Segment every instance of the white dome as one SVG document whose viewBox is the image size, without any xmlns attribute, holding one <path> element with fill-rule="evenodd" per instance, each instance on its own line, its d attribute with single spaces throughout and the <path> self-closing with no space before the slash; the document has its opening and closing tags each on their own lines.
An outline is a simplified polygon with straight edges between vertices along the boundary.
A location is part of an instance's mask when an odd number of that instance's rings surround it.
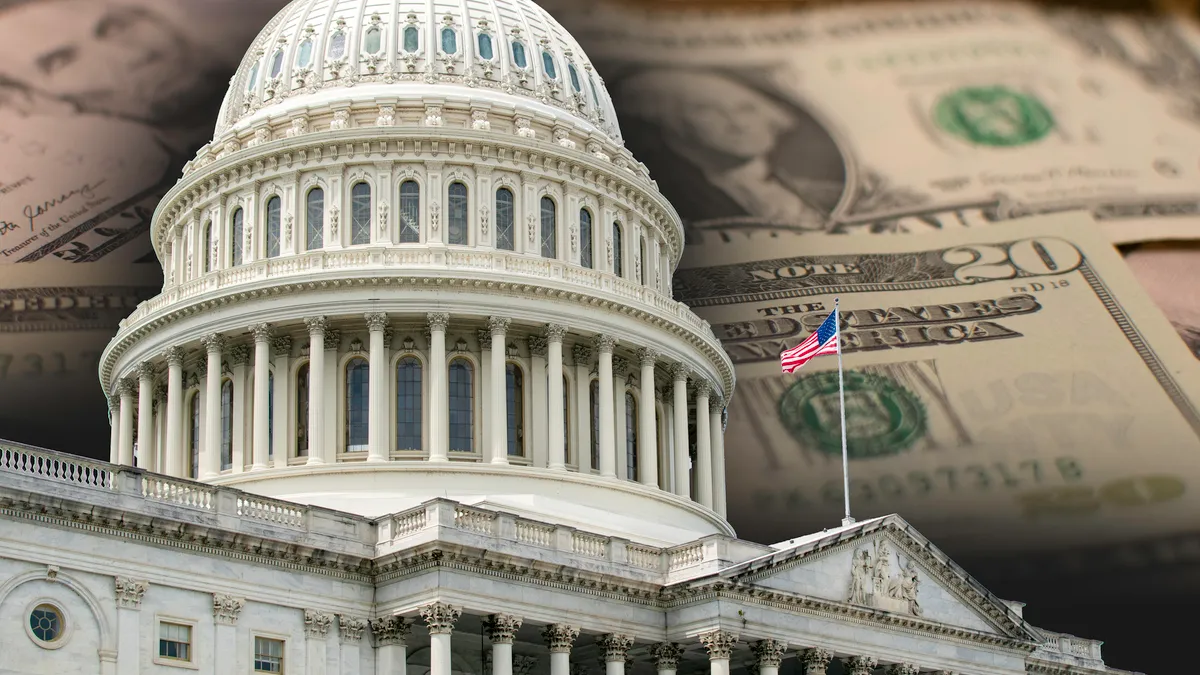
<svg viewBox="0 0 1200 675">
<path fill-rule="evenodd" d="M 265 116 L 277 117 L 334 99 L 388 97 L 403 105 L 408 96 L 418 100 L 433 92 L 447 97 L 464 96 L 575 118 L 584 133 L 599 131 L 620 145 L 620 133 L 610 99 L 601 79 L 575 40 L 544 10 L 528 0 L 463 0 L 454 2 L 403 0 L 293 0 L 259 33 L 232 80 L 214 135 L 219 138 L 231 129 L 240 130 Z"/>
</svg>

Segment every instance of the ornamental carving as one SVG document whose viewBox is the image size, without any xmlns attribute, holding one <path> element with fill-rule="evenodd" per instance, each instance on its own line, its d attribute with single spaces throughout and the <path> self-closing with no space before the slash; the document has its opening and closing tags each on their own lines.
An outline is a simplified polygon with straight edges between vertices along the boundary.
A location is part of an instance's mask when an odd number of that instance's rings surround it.
<svg viewBox="0 0 1200 675">
<path fill-rule="evenodd" d="M 615 378 L 622 379 L 626 379 L 629 375 L 629 369 L 630 363 L 628 359 L 618 356 L 614 356 L 612 360 L 612 371 Z"/>
<path fill-rule="evenodd" d="M 659 355 L 655 350 L 647 348 L 639 348 L 636 353 L 638 358 L 639 364 L 642 368 L 648 367 L 653 368 L 659 356 Z"/>
<path fill-rule="evenodd" d="M 325 638 L 333 621 L 333 615 L 324 613 L 306 608 L 304 618 L 305 632 L 308 637 L 315 638 Z"/>
<path fill-rule="evenodd" d="M 545 337 L 548 342 L 557 342 L 561 343 L 568 331 L 568 329 L 565 325 L 557 324 L 547 324 L 544 330 Z"/>
<path fill-rule="evenodd" d="M 536 656 L 522 655 L 514 655 L 512 660 L 513 662 L 513 675 L 530 675 L 538 665 L 538 659 Z"/>
<path fill-rule="evenodd" d="M 387 236 L 390 224 L 389 215 L 390 206 L 386 203 L 381 203 L 378 209 L 379 235 L 381 239 Z"/>
<path fill-rule="evenodd" d="M 248 147 L 255 147 L 271 142 L 271 130 L 267 127 L 261 127 L 255 130 L 254 138 L 247 143 Z"/>
<path fill-rule="evenodd" d="M 752 642 L 751 649 L 755 656 L 755 665 L 762 667 L 777 667 L 781 664 L 786 647 L 786 643 L 778 640 L 768 639 Z"/>
<path fill-rule="evenodd" d="M 484 620 L 484 627 L 487 632 L 489 640 L 494 644 L 513 644 L 517 630 L 522 626 L 522 618 L 505 614 L 492 614 Z"/>
<path fill-rule="evenodd" d="M 854 656 L 845 660 L 847 675 L 871 675 L 879 663 L 876 658 L 868 656 Z"/>
<path fill-rule="evenodd" d="M 616 634 L 605 634 L 596 639 L 596 643 L 603 651 L 603 658 L 605 663 L 612 662 L 625 662 L 629 650 L 632 646 L 634 641 L 631 636 Z"/>
<path fill-rule="evenodd" d="M 369 313 L 364 315 L 365 320 L 369 330 L 373 332 L 376 331 L 382 331 L 387 327 L 388 321 L 388 317 L 386 313 Z"/>
<path fill-rule="evenodd" d="M 699 398 L 705 398 L 709 396 L 713 389 L 712 384 L 706 380 L 698 380 L 695 385 L 695 395 Z"/>
<path fill-rule="evenodd" d="M 491 124 L 488 118 L 488 112 L 485 110 L 474 110 L 471 112 L 472 126 L 472 130 L 483 131 L 487 131 L 491 129 Z"/>
<path fill-rule="evenodd" d="M 155 374 L 155 367 L 150 361 L 143 361 L 137 365 L 135 370 L 139 380 L 143 380 L 152 381 Z"/>
<path fill-rule="evenodd" d="M 221 594 L 213 594 L 213 609 L 214 619 L 216 623 L 224 625 L 236 625 L 242 609 L 244 605 L 244 600 L 229 595 Z"/>
<path fill-rule="evenodd" d="M 148 587 L 147 582 L 139 581 L 126 577 L 115 577 L 115 594 L 118 607 L 122 608 L 135 609 L 139 608 L 142 598 Z"/>
<path fill-rule="evenodd" d="M 426 623 L 431 634 L 450 634 L 455 623 L 461 615 L 462 610 L 445 603 L 436 602 L 420 608 L 420 615 Z"/>
<path fill-rule="evenodd" d="M 492 337 L 499 335 L 503 336 L 506 333 L 512 321 L 508 318 L 492 316 L 488 320 L 488 328 L 489 332 Z"/>
<path fill-rule="evenodd" d="M 249 346 L 244 344 L 240 344 L 233 347 L 229 350 L 231 364 L 235 367 L 246 365 L 249 361 L 250 351 Z"/>
<path fill-rule="evenodd" d="M 323 335 L 328 329 L 328 319 L 324 316 L 320 316 L 316 317 L 310 317 L 303 319 L 309 334 L 314 336 L 319 335 Z"/>
<path fill-rule="evenodd" d="M 811 648 L 806 650 L 801 654 L 800 659 L 804 666 L 806 675 L 825 675 L 827 667 L 833 655 L 831 651 L 823 648 Z"/>
<path fill-rule="evenodd" d="M 427 321 L 431 330 L 444 332 L 448 328 L 449 317 L 449 313 L 427 313 Z"/>
<path fill-rule="evenodd" d="M 600 143 L 595 141 L 587 142 L 586 148 L 587 152 L 591 154 L 597 158 L 608 162 L 611 158 L 608 154 L 604 152 Z"/>
<path fill-rule="evenodd" d="M 597 335 L 594 339 L 594 345 L 597 351 L 601 353 L 610 353 L 614 350 L 617 340 L 611 336 L 605 335 Z"/>
<path fill-rule="evenodd" d="M 910 560 L 893 576 L 891 569 L 893 554 L 886 539 L 877 539 L 874 543 L 873 551 L 865 548 L 856 550 L 852 559 L 851 581 L 847 601 L 851 603 L 897 613 L 921 616 L 921 609 L 918 603 L 919 576 L 914 562 Z M 896 555 L 895 560 L 899 568 L 900 560 Z"/>
<path fill-rule="evenodd" d="M 332 131 L 348 129 L 350 123 L 350 110 L 336 110 L 334 113 L 334 117 L 330 125 L 330 130 Z"/>
<path fill-rule="evenodd" d="M 250 330 L 253 335 L 255 342 L 269 342 L 272 336 L 269 324 L 263 323 L 250 326 Z"/>
<path fill-rule="evenodd" d="M 284 221 L 284 244 L 285 248 L 291 248 L 294 220 L 294 216 L 289 214 Z"/>
<path fill-rule="evenodd" d="M 339 348 L 341 341 L 341 330 L 327 330 L 324 334 L 324 348 L 327 350 L 335 350 Z"/>
<path fill-rule="evenodd" d="M 593 353 L 592 348 L 586 345 L 577 344 L 572 347 L 572 354 L 575 366 L 586 366 L 590 365 Z"/>
<path fill-rule="evenodd" d="M 527 216 L 527 231 L 529 244 L 532 245 L 536 242 L 536 218 L 532 213 Z"/>
<path fill-rule="evenodd" d="M 375 123 L 377 127 L 392 127 L 396 125 L 395 110 L 395 105 L 384 105 L 379 107 L 379 113 Z"/>
<path fill-rule="evenodd" d="M 293 342 L 292 338 L 289 336 L 281 336 L 273 339 L 273 351 L 275 356 L 290 356 L 292 350 Z"/>
<path fill-rule="evenodd" d="M 165 352 L 164 355 L 169 367 L 181 367 L 185 358 L 185 351 L 180 347 L 169 347 Z"/>
<path fill-rule="evenodd" d="M 424 124 L 428 127 L 440 127 L 444 125 L 444 121 L 442 117 L 442 107 L 437 105 L 426 106 Z"/>
<path fill-rule="evenodd" d="M 369 622 L 371 630 L 375 637 L 377 646 L 402 645 L 407 645 L 407 639 L 413 624 L 401 616 L 390 616 L 385 618 L 374 619 Z"/>
<path fill-rule="evenodd" d="M 546 358 L 548 349 L 548 344 L 546 338 L 539 336 L 529 336 L 527 340 L 530 356 Z"/>
<path fill-rule="evenodd" d="M 542 629 L 542 635 L 551 653 L 569 653 L 575 640 L 579 634 L 579 628 L 565 624 L 551 624 Z"/>
<path fill-rule="evenodd" d="M 299 117 L 292 120 L 290 126 L 285 133 L 287 138 L 293 138 L 301 136 L 307 133 L 309 124 L 307 117 Z"/>
<path fill-rule="evenodd" d="M 520 137 L 532 140 L 536 139 L 536 130 L 532 128 L 532 122 L 529 118 L 519 116 L 515 118 L 516 135 Z"/>
<path fill-rule="evenodd" d="M 901 663 L 890 666 L 886 671 L 887 675 L 919 675 L 920 669 L 917 665 L 909 663 Z"/>
<path fill-rule="evenodd" d="M 686 382 L 692 370 L 685 363 L 675 363 L 670 366 L 669 370 L 672 376 L 674 382 Z"/>
<path fill-rule="evenodd" d="M 699 635 L 699 639 L 708 652 L 710 660 L 729 659 L 731 656 L 733 648 L 738 640 L 738 635 L 728 631 L 718 630 Z"/>
<path fill-rule="evenodd" d="M 429 208 L 430 227 L 432 232 L 438 232 L 440 224 L 440 204 L 436 201 L 432 201 Z"/>
<path fill-rule="evenodd" d="M 335 204 L 329 208 L 329 226 L 331 237 L 337 241 L 340 221 L 340 210 Z"/>
<path fill-rule="evenodd" d="M 574 254 L 578 252 L 579 238 L 579 229 L 577 224 L 573 224 L 570 229 L 570 241 L 571 253 Z"/>
<path fill-rule="evenodd" d="M 558 127 L 554 129 L 554 138 L 557 144 L 568 149 L 576 149 L 576 142 L 570 139 L 570 133 L 568 129 L 563 127 Z"/>
<path fill-rule="evenodd" d="M 364 618 L 348 617 L 344 615 L 338 615 L 339 626 L 339 630 L 341 638 L 344 642 L 359 642 L 362 636 L 363 631 L 367 626 L 367 622 Z"/>
<path fill-rule="evenodd" d="M 223 336 L 216 334 L 210 334 L 205 336 L 201 339 L 201 343 L 209 354 L 221 354 L 226 347 L 227 341 Z"/>
<path fill-rule="evenodd" d="M 485 205 L 480 208 L 480 216 L 481 233 L 486 236 L 488 234 L 490 210 L 488 206 Z"/>
<path fill-rule="evenodd" d="M 682 645 L 670 642 L 660 642 L 651 646 L 650 653 L 654 659 L 657 671 L 670 670 L 677 670 L 680 661 L 683 653 Z"/>
</svg>

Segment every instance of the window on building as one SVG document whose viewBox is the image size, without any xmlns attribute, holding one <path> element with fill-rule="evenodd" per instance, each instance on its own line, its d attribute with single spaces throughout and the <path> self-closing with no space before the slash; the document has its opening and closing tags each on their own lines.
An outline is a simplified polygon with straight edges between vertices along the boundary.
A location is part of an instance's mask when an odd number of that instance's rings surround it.
<svg viewBox="0 0 1200 675">
<path fill-rule="evenodd" d="M 320 250 L 323 246 L 324 222 L 324 198 L 323 189 L 317 187 L 309 191 L 306 200 L 306 250 Z"/>
<path fill-rule="evenodd" d="M 625 396 L 625 435 L 626 477 L 632 481 L 638 481 L 638 416 L 637 403 L 632 394 L 627 392 Z"/>
<path fill-rule="evenodd" d="M 523 43 L 515 40 L 512 44 L 512 51 L 514 64 L 519 68 L 525 69 L 528 65 L 525 49 Z"/>
<path fill-rule="evenodd" d="M 296 377 L 296 457 L 307 457 L 309 450 L 309 441 L 308 437 L 309 427 L 309 400 L 310 396 L 309 385 L 309 364 L 305 363 L 298 369 Z"/>
<path fill-rule="evenodd" d="M 515 224 L 514 203 L 514 196 L 511 190 L 502 187 L 496 191 L 496 232 L 497 240 L 496 245 L 498 249 L 509 250 L 514 250 L 515 246 L 514 228 Z"/>
<path fill-rule="evenodd" d="M 192 394 L 190 401 L 190 417 L 191 421 L 188 448 L 190 473 L 188 477 L 195 480 L 198 476 L 198 463 L 200 444 L 200 395 L 198 391 Z"/>
<path fill-rule="evenodd" d="M 478 55 L 481 59 L 489 61 L 494 58 L 493 42 L 491 36 L 485 33 L 481 33 L 478 37 Z"/>
<path fill-rule="evenodd" d="M 600 422 L 599 383 L 596 379 L 591 382 L 589 393 L 591 417 L 591 431 L 590 436 L 591 446 L 590 450 L 591 460 L 591 467 L 594 471 L 599 468 L 599 438 Z"/>
<path fill-rule="evenodd" d="M 403 358 L 398 362 L 396 372 L 396 450 L 422 450 L 422 366 L 417 358 L 409 356 Z"/>
<path fill-rule="evenodd" d="M 546 76 L 550 79 L 557 79 L 557 76 L 555 64 L 553 57 L 548 51 L 543 51 L 542 56 L 543 68 Z"/>
<path fill-rule="evenodd" d="M 641 260 L 640 269 L 640 276 L 639 283 L 646 286 L 648 277 L 648 260 L 644 253 L 648 248 L 648 240 L 643 236 L 640 243 L 638 251 L 635 252 L 636 256 Z"/>
<path fill-rule="evenodd" d="M 192 655 L 192 626 L 164 621 L 159 623 L 158 657 L 166 659 L 170 659 L 190 663 Z"/>
<path fill-rule="evenodd" d="M 382 49 L 382 30 L 377 27 L 371 27 L 366 33 L 364 44 L 364 51 L 369 54 L 376 54 Z"/>
<path fill-rule="evenodd" d="M 556 204 L 552 198 L 546 196 L 541 198 L 541 253 L 544 258 L 557 258 L 556 227 Z"/>
<path fill-rule="evenodd" d="M 284 642 L 281 640 L 255 636 L 254 641 L 254 672 L 275 673 L 284 673 Z"/>
<path fill-rule="evenodd" d="M 588 78 L 589 86 L 594 104 L 598 108 L 600 105 L 600 103 L 595 83 L 590 74 L 589 73 Z"/>
<path fill-rule="evenodd" d="M 280 76 L 282 72 L 284 57 L 284 49 L 278 49 L 273 56 L 270 72 L 270 78 L 276 78 Z"/>
<path fill-rule="evenodd" d="M 369 442 L 369 364 L 365 358 L 354 358 L 347 363 L 345 370 L 345 388 L 346 452 L 367 451 Z"/>
<path fill-rule="evenodd" d="M 247 91 L 252 93 L 256 89 L 258 75 L 259 73 L 260 65 L 257 61 L 251 69 L 247 86 Z"/>
<path fill-rule="evenodd" d="M 413 53 L 418 51 L 419 47 L 419 31 L 417 27 L 409 25 L 405 29 L 403 35 L 403 50 L 407 53 Z"/>
<path fill-rule="evenodd" d="M 198 261 L 200 274 L 203 274 L 212 271 L 213 250 L 212 229 L 212 221 L 205 222 L 202 234 L 202 251 L 201 260 Z"/>
<path fill-rule="evenodd" d="M 621 226 L 618 222 L 614 222 L 612 227 L 613 267 L 613 273 L 620 277 L 624 275 L 623 260 L 623 249 L 622 230 Z"/>
<path fill-rule="evenodd" d="M 473 365 L 465 359 L 456 359 L 449 365 L 449 451 L 468 452 L 473 451 L 473 428 L 474 410 Z"/>
<path fill-rule="evenodd" d="M 328 55 L 331 60 L 337 60 L 343 57 L 346 52 L 346 37 L 345 33 L 338 31 L 331 37 Z"/>
<path fill-rule="evenodd" d="M 594 268 L 593 250 L 592 217 L 590 211 L 586 209 L 580 209 L 580 242 L 581 256 L 580 263 L 583 267 L 590 268 Z"/>
<path fill-rule="evenodd" d="M 30 612 L 29 619 L 30 630 L 36 640 L 46 643 L 53 643 L 61 639 L 65 632 L 65 620 L 62 611 L 58 608 L 49 604 L 39 604 Z"/>
<path fill-rule="evenodd" d="M 221 438 L 220 453 L 221 471 L 232 469 L 233 421 L 233 382 L 227 379 L 222 382 L 221 389 L 220 411 L 221 419 Z"/>
<path fill-rule="evenodd" d="M 231 251 L 231 266 L 238 266 L 242 264 L 243 260 L 244 218 L 244 213 L 243 209 L 239 208 L 234 211 L 232 218 L 230 249 Z"/>
<path fill-rule="evenodd" d="M 276 257 L 280 255 L 281 236 L 281 199 L 277 196 L 269 199 L 267 203 L 267 240 L 266 257 L 271 258 Z"/>
<path fill-rule="evenodd" d="M 507 453 L 511 456 L 524 456 L 524 437 L 523 414 L 524 390 L 523 373 L 517 364 L 509 363 L 506 367 L 506 396 L 507 426 Z"/>
<path fill-rule="evenodd" d="M 573 90 L 577 93 L 581 92 L 581 86 L 577 71 L 573 64 L 569 63 L 568 66 L 568 70 L 569 76 Z"/>
<path fill-rule="evenodd" d="M 448 190 L 448 204 L 447 215 L 448 243 L 454 245 L 466 245 L 468 241 L 468 197 L 466 185 L 457 181 L 450 184 Z"/>
<path fill-rule="evenodd" d="M 307 68 L 311 63 L 313 48 L 313 41 L 310 39 L 305 39 L 300 45 L 298 51 L 298 58 L 297 63 L 301 69 Z"/>
<path fill-rule="evenodd" d="M 399 243 L 418 243 L 420 239 L 420 186 L 415 180 L 405 180 L 400 187 L 400 207 L 399 218 L 400 224 Z"/>
<path fill-rule="evenodd" d="M 441 50 L 446 54 L 455 54 L 457 51 L 457 35 L 454 29 L 449 27 L 444 27 L 441 32 Z"/>
<path fill-rule="evenodd" d="M 371 186 L 363 181 L 354 185 L 352 189 L 352 202 L 351 245 L 365 245 L 371 242 Z"/>
</svg>

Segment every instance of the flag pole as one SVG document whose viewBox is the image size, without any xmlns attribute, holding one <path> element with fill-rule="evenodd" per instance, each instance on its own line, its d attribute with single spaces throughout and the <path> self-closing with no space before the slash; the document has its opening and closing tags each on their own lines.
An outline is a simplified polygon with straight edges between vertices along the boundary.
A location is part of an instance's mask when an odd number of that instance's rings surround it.
<svg viewBox="0 0 1200 675">
<path fill-rule="evenodd" d="M 849 488 L 849 471 L 847 445 L 846 422 L 842 353 L 840 341 L 840 326 L 839 299 L 835 298 L 835 307 L 834 311 L 835 321 L 835 338 L 838 342 L 838 363 L 842 452 L 844 483 L 844 494 L 845 516 L 842 522 L 843 526 L 853 524 L 855 520 L 850 513 Z"/>
</svg>

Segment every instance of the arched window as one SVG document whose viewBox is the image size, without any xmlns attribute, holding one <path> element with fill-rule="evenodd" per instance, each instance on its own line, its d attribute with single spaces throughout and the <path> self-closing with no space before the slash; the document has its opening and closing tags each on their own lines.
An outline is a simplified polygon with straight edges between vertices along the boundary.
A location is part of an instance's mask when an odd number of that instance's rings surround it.
<svg viewBox="0 0 1200 675">
<path fill-rule="evenodd" d="M 580 242 L 581 254 L 580 263 L 583 267 L 590 268 L 594 268 L 593 250 L 592 215 L 587 209 L 580 209 Z"/>
<path fill-rule="evenodd" d="M 366 32 L 364 43 L 364 51 L 369 54 L 376 54 L 381 50 L 382 34 L 381 28 L 373 27 Z"/>
<path fill-rule="evenodd" d="M 274 412 L 274 379 L 273 372 L 268 371 L 268 400 L 267 404 L 268 426 L 268 457 L 273 459 L 274 442 L 273 444 Z"/>
<path fill-rule="evenodd" d="M 590 88 L 594 104 L 596 107 L 600 107 L 600 103 L 595 83 L 590 74 L 588 76 L 589 88 Z"/>
<path fill-rule="evenodd" d="M 494 58 L 493 42 L 491 36 L 485 33 L 481 33 L 478 37 L 478 55 L 481 59 L 489 61 Z"/>
<path fill-rule="evenodd" d="M 576 93 L 582 92 L 581 85 L 576 68 L 572 63 L 568 63 L 568 72 L 572 87 Z"/>
<path fill-rule="evenodd" d="M 507 452 L 509 456 L 524 456 L 524 449 L 523 405 L 524 399 L 524 387 L 522 371 L 518 365 L 509 362 L 506 367 L 506 385 L 507 435 Z"/>
<path fill-rule="evenodd" d="M 190 402 L 190 417 L 191 421 L 188 448 L 189 458 L 189 468 L 190 472 L 187 477 L 194 479 L 198 478 L 198 464 L 200 445 L 200 411 L 201 409 L 199 392 L 195 392 L 191 397 Z"/>
<path fill-rule="evenodd" d="M 309 441 L 308 437 L 309 427 L 309 400 L 310 396 L 309 387 L 309 364 L 305 363 L 298 369 L 296 377 L 296 457 L 307 457 L 309 449 Z"/>
<path fill-rule="evenodd" d="M 352 202 L 351 245 L 360 245 L 369 244 L 371 240 L 371 186 L 363 181 L 354 185 L 352 189 Z"/>
<path fill-rule="evenodd" d="M 547 196 L 541 198 L 541 253 L 543 257 L 554 259 L 557 255 L 556 232 L 556 206 L 554 200 Z"/>
<path fill-rule="evenodd" d="M 422 369 L 420 361 L 413 356 L 403 357 L 398 363 L 396 371 L 396 450 L 422 450 Z"/>
<path fill-rule="evenodd" d="M 403 33 L 403 50 L 407 53 L 413 53 L 419 50 L 419 31 L 417 27 L 411 25 L 406 27 Z"/>
<path fill-rule="evenodd" d="M 525 49 L 523 43 L 515 40 L 512 44 L 512 51 L 514 64 L 519 68 L 526 68 L 528 65 Z"/>
<path fill-rule="evenodd" d="M 318 250 L 323 248 L 324 220 L 324 198 L 323 189 L 316 187 L 309 191 L 306 200 L 306 250 Z"/>
<path fill-rule="evenodd" d="M 623 277 L 623 246 L 621 225 L 615 221 L 612 226 L 613 269 L 613 273 L 619 277 Z"/>
<path fill-rule="evenodd" d="M 201 274 L 207 273 L 212 271 L 213 250 L 212 231 L 212 222 L 208 221 L 204 226 L 202 236 L 202 258 L 199 262 L 199 270 Z"/>
<path fill-rule="evenodd" d="M 420 235 L 419 225 L 420 219 L 420 186 L 415 180 L 405 180 L 400 187 L 400 209 L 399 218 L 400 224 L 399 243 L 419 243 Z"/>
<path fill-rule="evenodd" d="M 514 227 L 515 223 L 514 204 L 514 195 L 509 189 L 501 187 L 496 191 L 496 232 L 497 240 L 496 245 L 498 249 L 509 250 L 514 250 L 515 246 Z"/>
<path fill-rule="evenodd" d="M 220 395 L 220 416 L 221 432 L 220 455 L 221 471 L 232 469 L 233 419 L 233 384 L 231 380 L 223 380 Z"/>
<path fill-rule="evenodd" d="M 280 252 L 281 236 L 281 202 L 280 198 L 276 196 L 269 199 L 267 203 L 267 244 L 266 257 L 271 258 L 279 256 Z"/>
<path fill-rule="evenodd" d="M 449 27 L 444 27 L 441 32 L 441 51 L 448 55 L 457 53 L 457 36 L 455 30 Z"/>
<path fill-rule="evenodd" d="M 463 183 L 455 181 L 449 185 L 448 192 L 447 224 L 448 236 L 448 243 L 454 245 L 466 245 L 468 241 L 468 228 L 467 221 L 468 201 L 467 188 Z"/>
<path fill-rule="evenodd" d="M 638 416 L 637 403 L 632 394 L 627 392 L 625 396 L 625 436 L 626 476 L 628 480 L 638 481 Z"/>
<path fill-rule="evenodd" d="M 592 380 L 590 388 L 590 415 L 591 431 L 590 435 L 591 445 L 590 451 L 591 457 L 591 466 L 593 470 L 598 470 L 599 466 L 599 431 L 600 427 L 599 420 L 600 416 L 599 411 L 599 384 L 597 380 Z"/>
<path fill-rule="evenodd" d="M 339 31 L 334 34 L 331 39 L 328 56 L 332 60 L 336 60 L 345 55 L 346 49 L 346 37 L 345 33 Z"/>
<path fill-rule="evenodd" d="M 449 451 L 468 452 L 473 451 L 473 420 L 474 412 L 473 365 L 465 359 L 455 359 L 449 367 Z"/>
<path fill-rule="evenodd" d="M 347 452 L 367 451 L 369 440 L 369 365 L 365 358 L 354 358 L 348 362 L 345 368 L 345 440 Z"/>
<path fill-rule="evenodd" d="M 284 53 L 283 49 L 279 49 L 274 54 L 270 71 L 270 77 L 275 78 L 279 77 L 282 71 L 284 57 Z"/>
<path fill-rule="evenodd" d="M 313 41 L 310 39 L 305 39 L 300 45 L 298 51 L 298 56 L 297 65 L 301 68 L 307 68 L 311 63 L 313 48 Z"/>
<path fill-rule="evenodd" d="M 239 208 L 234 211 L 232 220 L 230 248 L 231 246 L 231 266 L 238 266 L 242 264 L 243 258 L 244 216 L 244 210 Z"/>
<path fill-rule="evenodd" d="M 260 62 L 255 62 L 251 69 L 247 86 L 247 91 L 252 92 L 255 90 L 260 67 Z"/>
<path fill-rule="evenodd" d="M 544 71 L 547 77 L 551 79 L 556 79 L 557 77 L 555 65 L 553 57 L 548 51 L 542 51 L 542 58 Z"/>
</svg>

